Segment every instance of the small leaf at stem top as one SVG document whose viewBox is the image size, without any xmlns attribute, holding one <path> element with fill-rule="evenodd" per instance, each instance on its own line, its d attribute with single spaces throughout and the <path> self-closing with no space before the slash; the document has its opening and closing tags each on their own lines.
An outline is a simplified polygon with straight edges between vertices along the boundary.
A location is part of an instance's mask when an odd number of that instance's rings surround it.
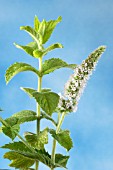
<svg viewBox="0 0 113 170">
<path fill-rule="evenodd" d="M 56 26 L 60 21 L 61 23 L 62 17 L 61 16 L 59 17 L 55 20 L 51 20 L 45 23 L 45 31 L 44 31 L 42 44 L 45 44 L 47 42 L 51 35 Z"/>
<path fill-rule="evenodd" d="M 20 30 L 25 30 L 35 41 L 35 43 L 36 41 L 38 48 L 40 43 L 39 40 L 39 35 L 35 30 L 35 29 L 29 26 L 22 26 L 21 25 Z"/>
<path fill-rule="evenodd" d="M 39 28 L 40 22 L 37 16 L 35 16 L 34 21 L 34 28 L 37 33 Z"/>
</svg>

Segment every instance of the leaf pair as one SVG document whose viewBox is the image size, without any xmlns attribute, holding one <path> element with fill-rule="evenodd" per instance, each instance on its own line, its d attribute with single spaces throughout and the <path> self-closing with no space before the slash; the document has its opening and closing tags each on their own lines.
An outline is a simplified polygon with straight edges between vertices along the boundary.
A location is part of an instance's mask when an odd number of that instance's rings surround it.
<svg viewBox="0 0 113 170">
<path fill-rule="evenodd" d="M 71 139 L 69 130 L 60 130 L 60 132 L 56 134 L 56 131 L 53 129 L 45 128 L 47 129 L 45 129 L 42 131 L 40 133 L 38 137 L 37 136 L 36 134 L 30 132 L 26 132 L 25 135 L 26 140 L 29 144 L 30 143 L 31 146 L 37 148 L 39 150 L 40 150 L 44 149 L 44 145 L 48 143 L 48 131 L 56 141 L 68 151 L 73 147 L 72 139 Z"/>
<path fill-rule="evenodd" d="M 44 76 L 42 75 L 48 74 L 60 68 L 64 68 L 65 67 L 73 69 L 76 67 L 76 64 L 68 64 L 64 61 L 58 58 L 51 58 L 53 59 L 46 60 L 42 65 L 42 72 L 40 72 L 32 66 L 26 63 L 21 63 L 17 62 L 12 65 L 7 69 L 5 77 L 7 85 L 11 79 L 17 74 L 21 72 L 27 71 L 31 71 L 35 73 L 35 74 L 39 76 Z"/>
<path fill-rule="evenodd" d="M 23 50 L 28 54 L 35 58 L 39 58 L 44 56 L 49 52 L 57 48 L 63 48 L 63 46 L 59 43 L 53 44 L 48 47 L 49 48 L 43 49 L 44 48 L 40 49 L 38 48 L 36 42 L 32 42 L 30 43 L 25 46 L 24 46 L 14 43 L 14 45 L 18 48 Z"/>
<path fill-rule="evenodd" d="M 60 154 L 56 154 L 55 157 L 55 164 L 53 164 L 51 160 L 51 156 L 44 150 L 38 150 L 34 153 L 33 153 L 21 142 L 13 142 L 15 143 L 10 143 L 3 146 L 1 147 L 4 148 L 9 149 L 13 151 L 6 152 L 4 156 L 4 158 L 6 158 L 13 161 L 11 162 L 10 166 L 13 167 L 18 168 L 22 168 L 26 169 L 31 167 L 37 160 L 43 163 L 49 167 L 51 168 L 51 167 L 55 168 L 59 167 L 63 167 L 66 168 L 66 165 L 69 158 L 69 156 L 64 156 Z"/>
</svg>

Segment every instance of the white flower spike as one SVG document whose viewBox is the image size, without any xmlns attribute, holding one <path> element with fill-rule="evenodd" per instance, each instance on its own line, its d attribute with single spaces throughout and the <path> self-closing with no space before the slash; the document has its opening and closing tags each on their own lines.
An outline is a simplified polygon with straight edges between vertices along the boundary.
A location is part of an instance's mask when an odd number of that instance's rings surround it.
<svg viewBox="0 0 113 170">
<path fill-rule="evenodd" d="M 74 71 L 74 74 L 72 75 L 71 76 L 65 85 L 64 94 L 65 95 L 61 95 L 60 93 L 60 98 L 58 106 L 58 110 L 61 112 L 76 112 L 77 110 L 77 106 L 80 99 L 82 92 L 83 94 L 84 89 L 86 86 L 87 82 L 92 74 L 93 70 L 95 70 L 95 68 L 103 52 L 105 51 L 106 47 L 104 46 L 100 46 L 100 47 L 90 54 L 87 59 L 82 62 L 82 64 L 77 66 Z"/>
</svg>

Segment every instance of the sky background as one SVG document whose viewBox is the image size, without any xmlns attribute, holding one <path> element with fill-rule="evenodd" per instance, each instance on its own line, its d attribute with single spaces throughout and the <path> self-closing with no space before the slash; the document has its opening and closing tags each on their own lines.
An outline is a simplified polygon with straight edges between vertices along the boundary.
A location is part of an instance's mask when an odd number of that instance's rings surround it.
<svg viewBox="0 0 113 170">
<path fill-rule="evenodd" d="M 94 73 L 88 83 L 79 103 L 78 112 L 70 114 L 66 117 L 62 127 L 64 129 L 69 129 L 74 143 L 74 147 L 69 153 L 71 156 L 67 165 L 69 170 L 113 170 L 113 1 L 111 0 L 68 0 L 4 0 L 0 0 L 0 107 L 5 111 L 1 113 L 3 118 L 8 117 L 17 112 L 26 109 L 35 110 L 35 101 L 29 98 L 24 92 L 20 90 L 20 87 L 28 87 L 37 88 L 37 77 L 32 73 L 20 73 L 6 86 L 4 78 L 5 70 L 16 61 L 29 63 L 35 67 L 39 67 L 37 60 L 29 56 L 22 51 L 14 47 L 13 43 L 15 42 L 19 44 L 25 45 L 32 40 L 26 32 L 18 30 L 20 26 L 27 25 L 33 26 L 34 15 L 37 15 L 41 21 L 43 18 L 47 20 L 56 19 L 59 15 L 63 18 L 62 22 L 58 25 L 46 46 L 56 42 L 60 42 L 64 45 L 64 49 L 58 49 L 46 56 L 46 60 L 52 57 L 59 57 L 69 63 L 74 63 L 79 64 L 96 48 L 101 45 L 106 45 L 107 49 L 100 60 Z M 52 88 L 53 91 L 58 92 L 62 92 L 65 84 L 69 77 L 73 72 L 67 69 L 62 69 L 46 76 L 43 80 L 43 87 Z M 0 168 L 3 169 L 7 168 L 10 161 L 2 159 L 2 157 L 5 152 L 2 148 L 0 151 Z M 27 130 L 35 131 L 35 123 L 30 123 L 21 126 L 21 134 Z M 11 141 L 9 138 L 1 134 L 0 137 L 0 146 Z M 63 154 L 67 154 L 65 150 L 58 145 L 57 152 L 62 152 Z M 40 163 L 40 170 L 47 170 L 49 169 Z M 50 144 L 46 147 L 51 153 L 51 146 L 52 142 L 50 138 Z M 42 121 L 41 127 L 44 128 L 45 124 L 49 125 L 47 121 Z"/>
</svg>

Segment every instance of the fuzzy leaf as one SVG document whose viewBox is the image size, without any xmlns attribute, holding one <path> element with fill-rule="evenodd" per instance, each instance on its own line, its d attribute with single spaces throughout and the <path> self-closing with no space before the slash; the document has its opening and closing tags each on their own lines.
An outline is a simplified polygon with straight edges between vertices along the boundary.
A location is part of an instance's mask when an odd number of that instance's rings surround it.
<svg viewBox="0 0 113 170">
<path fill-rule="evenodd" d="M 39 28 L 40 22 L 37 16 L 35 16 L 34 21 L 34 28 L 36 32 L 37 32 Z"/>
<path fill-rule="evenodd" d="M 18 122 L 16 123 L 21 124 L 25 122 L 33 121 L 37 119 L 37 115 L 36 112 L 29 110 L 24 110 L 22 111 L 21 111 L 17 113 L 16 113 L 13 115 L 12 116 L 13 118 L 17 118 L 18 120 Z"/>
<path fill-rule="evenodd" d="M 66 168 L 66 165 L 69 158 L 69 156 L 64 156 L 61 154 L 55 154 L 55 162 L 61 166 L 59 167 L 63 167 Z"/>
<path fill-rule="evenodd" d="M 20 142 L 15 142 L 7 144 L 6 144 L 0 148 L 9 149 L 15 151 L 22 151 L 27 152 L 31 152 L 31 151 L 23 142 L 19 141 Z"/>
<path fill-rule="evenodd" d="M 11 126 L 11 127 L 17 124 L 18 124 L 18 118 L 12 116 L 10 117 L 5 119 L 5 122 L 9 125 L 7 126 Z"/>
<path fill-rule="evenodd" d="M 17 135 L 19 132 L 20 128 L 18 124 L 15 125 L 11 127 L 9 127 L 3 126 L 2 128 L 2 132 L 7 136 L 13 140 L 14 140 Z"/>
<path fill-rule="evenodd" d="M 48 60 L 45 60 L 45 61 L 42 66 L 42 75 L 48 74 L 56 70 L 57 69 L 64 68 L 62 67 L 72 68 L 73 70 L 73 65 L 72 64 L 68 64 L 64 61 L 58 58 L 52 58 Z"/>
<path fill-rule="evenodd" d="M 11 126 L 18 124 L 18 125 L 23 123 L 26 122 L 33 121 L 37 119 L 37 115 L 36 112 L 29 110 L 25 110 L 18 112 L 14 114 L 9 118 L 5 119 L 6 122 Z"/>
<path fill-rule="evenodd" d="M 3 127 L 1 129 L 2 132 L 13 140 L 17 135 L 19 133 L 20 127 L 19 125 L 25 122 L 33 121 L 37 119 L 37 117 L 36 112 L 28 110 L 24 110 L 19 112 L 17 113 L 16 113 L 9 118 L 5 119 L 4 122 L 2 121 L 3 119 L 1 121 L 3 125 Z M 7 126 L 3 123 L 6 122 Z"/>
<path fill-rule="evenodd" d="M 17 74 L 24 71 L 32 71 L 38 75 L 39 75 L 39 71 L 35 69 L 35 68 L 28 64 L 24 63 L 19 63 L 17 62 L 15 63 L 9 67 L 6 71 L 5 80 L 6 78 L 6 81 L 7 85 L 9 81 Z"/>
<path fill-rule="evenodd" d="M 46 21 L 45 27 L 45 31 L 43 35 L 43 39 L 42 44 L 45 44 L 47 42 L 51 35 L 56 26 L 59 22 L 61 22 L 62 19 L 60 15 L 60 18 L 59 16 L 57 20 L 51 20 L 47 22 Z"/>
<path fill-rule="evenodd" d="M 36 161 L 30 158 L 25 155 L 26 156 L 19 154 L 20 153 L 13 151 L 9 151 L 11 152 L 6 152 L 4 156 L 4 158 L 6 158 L 13 161 L 11 162 L 13 163 L 9 164 L 10 167 L 21 168 L 28 168 L 32 166 L 35 162 Z"/>
<path fill-rule="evenodd" d="M 50 129 L 50 133 L 52 136 L 52 137 L 56 139 L 60 145 L 67 149 L 68 152 L 73 146 L 72 139 L 70 137 L 70 132 L 67 130 L 62 130 L 57 134 L 56 135 L 56 131 L 52 129 Z"/>
<path fill-rule="evenodd" d="M 33 97 L 32 94 L 33 93 L 38 91 L 32 88 L 25 88 L 21 87 L 21 91 L 22 90 L 26 93 L 31 97 Z M 43 88 L 42 87 L 41 92 L 50 92 L 52 90 L 49 88 Z"/>
<path fill-rule="evenodd" d="M 36 42 L 38 46 L 39 44 L 39 36 L 37 32 L 35 31 L 36 30 L 29 26 L 22 26 L 21 25 L 20 30 L 25 30 Z"/>
<path fill-rule="evenodd" d="M 53 44 L 44 50 L 44 55 L 45 55 L 49 52 L 57 48 L 63 48 L 63 45 L 59 43 L 55 43 L 57 44 Z"/>
<path fill-rule="evenodd" d="M 40 106 L 47 114 L 51 116 L 52 114 L 55 110 L 58 104 L 59 100 L 59 95 L 53 92 L 35 92 L 33 93 L 32 94 L 32 95 L 36 100 Z"/>
<path fill-rule="evenodd" d="M 12 162 L 10 165 L 11 167 L 20 168 L 27 168 L 31 167 L 34 163 L 35 161 L 39 161 L 43 163 L 49 167 L 57 167 L 57 164 L 54 165 L 51 160 L 51 156 L 44 150 L 37 150 L 35 153 L 29 152 L 16 151 L 12 151 L 5 153 L 4 158 L 6 158 L 13 161 Z"/>
<path fill-rule="evenodd" d="M 38 149 L 38 150 L 43 149 L 44 149 L 44 145 L 48 143 L 48 128 L 47 128 L 42 131 L 40 133 L 38 137 L 37 136 L 36 134 L 29 132 L 25 132 L 25 135 L 24 135 L 28 143 L 29 142 L 31 145 L 32 146 Z"/>
<path fill-rule="evenodd" d="M 18 48 L 24 50 L 25 52 L 33 57 L 36 57 L 33 55 L 33 51 L 37 49 L 38 47 L 36 43 L 37 42 L 32 42 L 30 43 L 25 46 L 19 45 L 15 43 L 13 44 Z"/>
<path fill-rule="evenodd" d="M 53 92 L 37 92 L 35 91 L 34 93 L 34 89 L 26 88 L 22 88 L 22 90 L 24 90 L 30 97 L 34 97 L 35 99 L 43 110 L 49 115 L 51 116 L 51 115 L 55 110 L 58 104 L 59 100 L 59 95 Z"/>
<path fill-rule="evenodd" d="M 25 88 L 21 87 L 21 91 L 22 90 L 30 96 L 28 97 L 33 97 L 32 93 L 36 92 L 38 91 L 32 88 Z"/>
<path fill-rule="evenodd" d="M 42 37 L 44 34 L 46 21 L 43 19 L 42 23 L 41 21 L 40 23 L 38 31 L 38 32 Z"/>
</svg>

